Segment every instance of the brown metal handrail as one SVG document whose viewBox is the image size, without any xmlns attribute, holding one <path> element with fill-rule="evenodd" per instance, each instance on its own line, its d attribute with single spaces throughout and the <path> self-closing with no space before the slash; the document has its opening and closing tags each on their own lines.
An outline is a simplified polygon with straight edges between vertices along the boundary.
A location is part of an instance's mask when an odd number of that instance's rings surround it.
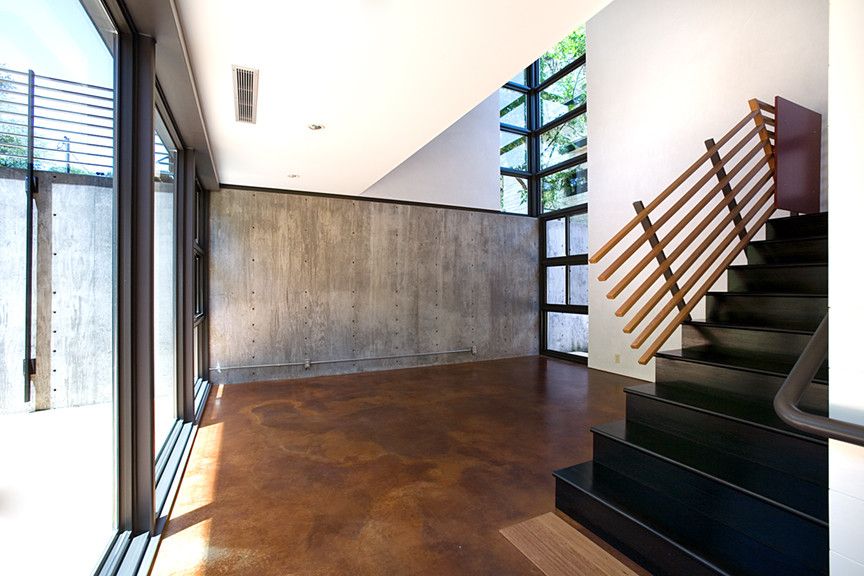
<svg viewBox="0 0 864 576">
<path fill-rule="evenodd" d="M 864 447 L 864 426 L 803 411 L 798 405 L 821 367 L 828 354 L 828 315 L 827 313 L 814 333 L 791 371 L 776 395 L 773 404 L 777 415 L 786 423 L 800 430 L 825 438 L 832 438 Z"/>
<path fill-rule="evenodd" d="M 628 334 L 650 317 L 648 322 L 630 346 L 635 349 L 641 348 L 654 336 L 639 359 L 640 364 L 646 364 L 684 321 L 688 319 L 692 310 L 775 212 L 776 169 L 773 145 L 775 121 L 773 106 L 754 99 L 749 101 L 750 112 L 717 141 L 706 141 L 706 152 L 668 187 L 646 206 L 588 260 L 595 264 L 614 251 L 641 224 L 642 232 L 598 275 L 601 282 L 622 274 L 607 296 L 610 300 L 625 295 L 625 300 L 615 312 L 622 318 L 641 302 L 640 308 L 623 328 Z M 682 192 L 678 190 L 695 178 L 695 182 Z M 671 293 L 671 298 L 662 306 L 663 295 Z M 650 293 L 662 276 L 665 281 Z M 658 266 L 648 270 L 655 259 Z M 752 128 L 745 128 L 753 120 Z"/>
</svg>

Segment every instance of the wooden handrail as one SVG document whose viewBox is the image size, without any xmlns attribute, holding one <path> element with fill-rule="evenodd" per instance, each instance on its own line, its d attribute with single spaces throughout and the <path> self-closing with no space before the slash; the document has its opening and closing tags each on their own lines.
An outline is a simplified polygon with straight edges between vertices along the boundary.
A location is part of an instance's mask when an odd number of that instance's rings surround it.
<svg viewBox="0 0 864 576">
<path fill-rule="evenodd" d="M 607 295 L 608 299 L 614 299 L 625 289 L 634 278 L 642 272 L 647 265 L 656 255 L 661 250 L 673 240 L 701 211 L 714 197 L 716 193 L 720 192 L 747 164 L 761 149 L 761 145 L 754 148 L 731 169 L 729 173 L 708 192 L 690 209 L 663 239 L 625 275 Z M 757 170 L 752 169 L 742 180 L 742 184 L 746 184 L 764 164 L 764 161 L 759 161 Z M 703 218 L 703 224 L 709 224 L 710 220 L 706 222 Z M 720 205 L 721 209 L 726 205 Z"/>
<path fill-rule="evenodd" d="M 773 147 L 777 123 L 774 106 L 753 98 L 747 102 L 751 111 L 717 141 L 705 140 L 706 152 L 645 207 L 636 202 L 637 215 L 588 259 L 594 265 L 616 249 L 621 250 L 597 277 L 604 282 L 621 271 L 625 271 L 606 295 L 610 299 L 625 297 L 614 313 L 619 317 L 633 314 L 623 327 L 626 334 L 642 328 L 630 345 L 635 349 L 646 348 L 638 362 L 646 364 L 666 342 L 732 262 L 744 249 L 776 210 L 776 158 Z M 632 234 L 635 239 L 625 246 L 621 242 Z M 683 190 L 682 185 L 692 179 L 696 181 Z M 641 224 L 643 230 L 638 234 L 633 231 Z M 659 215 L 649 216 L 655 209 Z M 751 119 L 754 125 L 745 128 Z"/>
<path fill-rule="evenodd" d="M 748 143 L 750 138 L 764 129 L 757 125 L 729 152 L 721 164 L 715 165 L 686 192 L 659 218 L 655 221 L 649 234 L 647 230 L 616 258 L 598 277 L 602 281 L 608 279 L 646 241 L 650 233 L 654 233 L 666 222 L 702 188 L 706 183 L 714 178 L 719 170 L 725 167 L 725 163 L 729 161 Z M 744 165 L 739 162 L 732 170 L 728 176 L 734 176 Z M 747 159 L 751 159 L 762 146 L 756 148 L 748 154 Z M 723 186 L 716 186 L 710 194 L 711 196 Z"/>
<path fill-rule="evenodd" d="M 677 304 L 677 300 L 682 298 L 693 288 L 709 269 L 714 262 L 728 247 L 737 235 L 739 227 L 746 226 L 773 196 L 776 188 L 772 185 L 751 210 L 742 218 L 742 222 L 738 224 L 710 254 L 686 283 L 680 289 L 678 294 L 658 312 L 649 324 L 636 338 L 630 346 L 636 349 L 640 348 L 663 321 Z M 659 344 L 655 341 L 657 348 L 648 356 L 649 360 L 657 350 L 674 331 L 681 322 L 674 322 L 672 328 Z M 697 293 L 690 300 L 688 306 L 692 305 L 690 309 L 695 305 L 704 293 Z M 740 251 L 750 242 L 739 241 L 735 248 L 740 247 Z M 760 226 L 756 226 L 749 232 L 747 237 L 751 237 Z M 717 273 L 717 277 L 725 271 L 725 265 Z M 705 293 L 711 287 L 712 281 L 705 289 Z"/>
<path fill-rule="evenodd" d="M 735 227 L 739 230 L 739 237 L 743 239 L 746 234 L 745 226 L 738 226 L 741 222 L 741 217 L 736 218 L 747 204 L 755 197 L 773 175 L 766 173 L 752 188 L 738 204 L 730 211 L 677 269 L 669 280 L 678 281 L 681 277 L 718 236 L 727 224 L 734 221 Z M 621 306 L 616 312 L 616 316 L 620 317 L 627 313 L 664 271 L 664 265 L 667 269 L 675 259 L 682 254 L 697 237 L 704 231 L 704 227 L 696 227 L 681 244 L 671 253 L 666 262 L 648 277 Z M 624 328 L 624 333 L 630 333 L 645 317 L 661 298 L 663 294 L 672 284 L 662 286 Z M 726 202 L 720 204 L 712 210 L 710 216 L 712 220 L 737 194 L 741 185 L 733 190 Z M 768 160 L 761 160 L 759 167 L 763 167 Z"/>
<path fill-rule="evenodd" d="M 776 210 L 772 203 L 768 209 L 759 219 L 748 233 L 745 240 L 740 240 L 733 250 L 709 276 L 683 309 L 679 312 L 639 359 L 640 364 L 647 364 L 665 343 L 701 299 L 711 288 L 732 262 L 749 243 L 753 237 L 770 218 Z M 773 186 L 767 197 L 770 198 L 776 191 Z"/>
<path fill-rule="evenodd" d="M 671 184 L 646 206 L 642 212 L 632 219 L 594 254 L 589 259 L 590 264 L 596 263 L 601 259 L 624 238 L 627 234 L 640 225 L 643 219 L 648 215 L 679 186 L 695 173 L 698 168 L 724 145 L 745 125 L 759 115 L 759 111 L 752 111 L 741 120 L 721 138 L 713 148 L 707 151 Z"/>
</svg>

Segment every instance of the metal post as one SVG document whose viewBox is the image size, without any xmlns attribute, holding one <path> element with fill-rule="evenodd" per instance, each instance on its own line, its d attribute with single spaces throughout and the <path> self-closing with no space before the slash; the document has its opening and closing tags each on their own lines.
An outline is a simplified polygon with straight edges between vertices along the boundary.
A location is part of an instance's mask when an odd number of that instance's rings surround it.
<svg viewBox="0 0 864 576">
<path fill-rule="evenodd" d="M 710 158 L 713 165 L 716 166 L 722 162 L 719 151 L 715 151 Z M 718 181 L 724 180 L 727 176 L 725 168 L 721 167 L 716 174 Z M 729 195 L 732 191 L 731 183 L 728 182 L 722 189 L 723 196 Z M 704 142 L 706 149 L 711 150 L 716 144 L 714 139 L 709 139 Z M 733 225 L 737 226 L 741 221 L 740 212 L 733 215 Z M 733 197 L 728 205 L 728 210 L 732 211 L 737 207 L 737 203 Z M 742 227 L 738 234 L 740 239 L 744 240 L 747 234 L 746 227 Z"/>
<path fill-rule="evenodd" d="M 67 174 L 71 173 L 71 169 L 70 146 L 70 140 L 68 136 L 63 137 L 65 147 L 66 159 L 66 172 Z"/>
<path fill-rule="evenodd" d="M 641 221 L 643 229 L 647 232 L 652 226 L 650 217 L 646 215 Z M 660 243 L 655 233 L 651 233 L 648 239 L 651 247 L 654 248 Z M 662 248 L 656 257 L 657 262 L 662 266 L 667 258 Z M 640 201 L 635 201 L 633 206 L 637 214 L 641 213 L 644 209 L 644 204 Z M 673 273 L 670 266 L 664 270 L 663 274 L 667 281 L 673 277 Z M 670 291 L 673 296 L 680 290 L 677 282 L 673 282 L 670 287 Z M 678 309 L 683 310 L 685 306 L 684 300 L 680 300 L 677 305 Z M 691 321 L 691 317 L 688 313 L 687 321 Z"/>
<path fill-rule="evenodd" d="M 28 70 L 28 118 L 27 173 L 26 188 L 27 204 L 25 242 L 25 312 L 23 372 L 24 378 L 24 402 L 31 402 L 31 378 L 35 371 L 35 359 L 31 358 L 32 323 L 33 255 L 33 218 L 34 196 L 37 190 L 37 184 L 34 172 L 34 121 L 35 99 L 35 76 L 33 70 Z"/>
</svg>

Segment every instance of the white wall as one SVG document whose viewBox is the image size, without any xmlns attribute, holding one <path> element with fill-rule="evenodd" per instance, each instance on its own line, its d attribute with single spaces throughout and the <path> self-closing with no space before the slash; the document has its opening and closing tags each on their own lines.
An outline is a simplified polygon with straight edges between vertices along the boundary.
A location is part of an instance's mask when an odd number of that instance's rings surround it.
<svg viewBox="0 0 864 576">
<path fill-rule="evenodd" d="M 362 193 L 364 196 L 499 210 L 499 112 L 498 95 L 497 91 L 385 176 Z"/>
<path fill-rule="evenodd" d="M 860 361 L 860 328 L 864 315 L 860 301 L 860 277 L 857 266 L 840 266 L 839 263 L 860 261 L 858 234 L 864 205 L 860 176 L 860 166 L 864 151 L 860 136 L 864 129 L 864 114 L 860 111 L 864 98 L 864 44 L 861 40 L 861 31 L 864 27 L 864 3 L 859 0 L 830 0 L 830 23 L 829 109 L 831 114 L 829 160 L 832 184 L 835 190 L 829 215 L 830 232 L 829 258 L 833 265 L 829 268 L 830 347 L 831 385 L 829 395 L 831 416 L 864 425 L 864 368 Z M 864 448 L 831 440 L 829 448 L 829 479 L 831 572 L 833 576 L 864 575 L 864 483 Z"/>
<path fill-rule="evenodd" d="M 593 253 L 634 215 L 632 201 L 650 201 L 704 152 L 704 139 L 720 137 L 749 111 L 747 101 L 754 97 L 770 102 L 779 94 L 825 115 L 827 107 L 827 62 L 828 0 L 616 0 L 587 22 L 589 134 L 589 249 Z M 633 335 L 623 334 L 624 320 L 613 316 L 618 304 L 604 298 L 611 286 L 596 279 L 602 267 L 612 259 L 608 258 L 590 267 L 589 289 L 590 323 L 589 366 L 648 380 L 654 377 L 653 361 L 646 366 L 636 364 L 640 353 L 629 348 Z M 680 335 L 667 342 L 667 349 L 680 346 Z"/>
</svg>

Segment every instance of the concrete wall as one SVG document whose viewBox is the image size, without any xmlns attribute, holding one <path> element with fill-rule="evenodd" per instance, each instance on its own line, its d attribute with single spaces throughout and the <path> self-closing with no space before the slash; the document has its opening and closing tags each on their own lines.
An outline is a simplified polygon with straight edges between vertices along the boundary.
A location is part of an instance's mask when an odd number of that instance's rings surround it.
<svg viewBox="0 0 864 576">
<path fill-rule="evenodd" d="M 375 361 L 364 361 L 281 368 L 210 371 L 214 383 L 298 377 L 536 354 L 538 350 L 538 228 L 536 219 L 471 211 L 322 197 L 225 189 L 210 194 L 210 338 L 211 368 L 293 362 L 351 359 L 454 350 L 476 346 L 476 357 L 468 353 Z"/>
<path fill-rule="evenodd" d="M 361 194 L 363 196 L 500 210 L 499 187 L 499 112 L 498 95 L 497 91 L 434 139 Z"/>
<path fill-rule="evenodd" d="M 3 256 L 0 272 L 0 323 L 4 327 L 0 336 L 0 413 L 85 405 L 109 402 L 113 397 L 113 187 L 109 178 L 47 172 L 38 172 L 39 186 L 34 217 L 35 243 L 34 259 L 33 350 L 37 359 L 37 372 L 34 380 L 34 401 L 23 403 L 24 299 L 26 197 L 24 191 L 23 171 L 2 168 L 0 172 L 0 250 Z"/>
<path fill-rule="evenodd" d="M 864 212 L 864 196 L 861 189 L 860 166 L 864 151 L 860 136 L 864 131 L 864 114 L 860 108 L 864 98 L 864 46 L 860 37 L 864 22 L 864 4 L 859 0 L 831 0 L 830 29 L 829 107 L 831 116 L 829 162 L 834 193 L 830 215 L 830 237 L 829 304 L 831 312 L 830 345 L 831 384 L 829 394 L 831 417 L 864 424 L 864 366 L 860 361 L 860 336 L 864 313 L 861 304 L 859 271 L 861 217 Z M 830 522 L 831 574 L 835 576 L 864 575 L 864 551 L 861 546 L 864 536 L 864 448 L 832 440 L 829 445 Z"/>
<path fill-rule="evenodd" d="M 747 100 L 754 97 L 769 101 L 779 94 L 826 115 L 827 109 L 827 0 L 691 0 L 616 0 L 587 23 L 590 178 L 589 246 L 592 254 L 634 215 L 632 201 L 650 201 L 704 152 L 703 140 L 720 136 L 748 112 Z M 641 367 L 636 361 L 640 353 L 629 346 L 633 336 L 622 333 L 625 320 L 614 316 L 618 304 L 605 298 L 611 283 L 598 283 L 598 275 L 609 259 L 590 267 L 590 366 L 648 380 L 654 379 L 653 363 Z M 680 335 L 670 340 L 667 348 L 680 346 Z"/>
</svg>

